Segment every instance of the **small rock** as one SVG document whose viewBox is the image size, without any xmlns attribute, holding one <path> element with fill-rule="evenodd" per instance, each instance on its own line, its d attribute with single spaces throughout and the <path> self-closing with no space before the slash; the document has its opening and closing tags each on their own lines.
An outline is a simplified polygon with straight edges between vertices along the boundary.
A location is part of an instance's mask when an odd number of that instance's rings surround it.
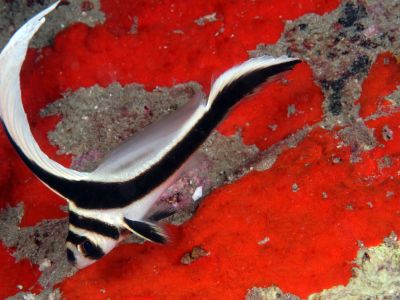
<svg viewBox="0 0 400 300">
<path fill-rule="evenodd" d="M 287 109 L 287 116 L 288 118 L 294 115 L 295 115 L 296 111 L 296 109 L 295 104 L 290 104 Z"/>
<path fill-rule="evenodd" d="M 192 196 L 193 201 L 195 201 L 195 202 L 199 200 L 203 195 L 203 188 L 202 186 L 198 186 L 195 190 Z"/>
<path fill-rule="evenodd" d="M 392 191 L 387 191 L 386 194 L 387 199 L 388 198 L 392 197 L 395 193 Z"/>
<path fill-rule="evenodd" d="M 249 290 L 247 294 L 245 299 L 248 300 L 300 300 L 300 298 L 292 294 L 286 293 L 285 293 L 280 289 L 276 286 L 270 286 L 272 287 L 263 288 L 259 287 L 255 287 Z"/>
<path fill-rule="evenodd" d="M 264 239 L 258 242 L 258 245 L 264 245 L 270 241 L 270 238 L 269 237 L 265 237 Z"/>
<path fill-rule="evenodd" d="M 272 131 L 276 131 L 276 130 L 278 127 L 278 125 L 274 124 L 269 125 L 268 126 Z"/>
<path fill-rule="evenodd" d="M 203 16 L 199 18 L 194 21 L 197 25 L 202 26 L 203 26 L 207 23 L 214 22 L 218 20 L 217 15 L 216 17 L 216 12 L 213 12 L 213 13 Z"/>
<path fill-rule="evenodd" d="M 40 271 L 44 271 L 46 269 L 51 266 L 51 262 L 50 260 L 46 258 L 47 259 L 45 259 L 40 263 L 39 268 Z"/>
<path fill-rule="evenodd" d="M 181 263 L 182 264 L 187 265 L 191 264 L 195 261 L 201 257 L 208 256 L 210 255 L 210 252 L 208 252 L 205 250 L 200 246 L 195 246 L 191 251 L 183 255 L 183 256 L 180 261 Z"/>
<path fill-rule="evenodd" d="M 382 136 L 385 141 L 388 141 L 393 139 L 393 131 L 386 125 L 385 125 L 382 130 Z"/>
</svg>

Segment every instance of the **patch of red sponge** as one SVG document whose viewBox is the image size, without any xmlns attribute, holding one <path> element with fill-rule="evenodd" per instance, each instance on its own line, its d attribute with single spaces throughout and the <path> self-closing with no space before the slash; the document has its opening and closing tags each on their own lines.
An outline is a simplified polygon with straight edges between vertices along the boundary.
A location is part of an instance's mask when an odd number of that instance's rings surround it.
<svg viewBox="0 0 400 300">
<path fill-rule="evenodd" d="M 300 64 L 291 72 L 285 75 L 284 80 L 274 82 L 253 97 L 240 103 L 218 129 L 222 134 L 229 135 L 234 134 L 237 130 L 241 130 L 244 143 L 249 145 L 254 144 L 260 149 L 264 150 L 287 137 L 289 135 L 301 129 L 306 125 L 313 125 L 322 119 L 322 107 L 323 95 L 321 91 L 312 80 L 312 71 L 307 64 Z"/>
<path fill-rule="evenodd" d="M 363 83 L 362 95 L 358 101 L 361 105 L 360 116 L 367 117 L 378 111 L 383 111 L 387 108 L 390 108 L 390 102 L 385 97 L 396 89 L 396 87 L 400 85 L 400 64 L 398 64 L 398 60 L 390 53 L 383 53 L 377 57 L 377 58 L 371 69 L 370 73 Z"/>
<path fill-rule="evenodd" d="M 4 299 L 17 293 L 22 289 L 26 291 L 29 290 L 34 293 L 40 291 L 40 287 L 37 283 L 35 286 L 35 284 L 39 277 L 40 273 L 37 267 L 32 265 L 28 260 L 22 260 L 17 265 L 7 249 L 0 243 L 0 261 L 1 265 L 0 272 L 0 299 Z"/>
</svg>

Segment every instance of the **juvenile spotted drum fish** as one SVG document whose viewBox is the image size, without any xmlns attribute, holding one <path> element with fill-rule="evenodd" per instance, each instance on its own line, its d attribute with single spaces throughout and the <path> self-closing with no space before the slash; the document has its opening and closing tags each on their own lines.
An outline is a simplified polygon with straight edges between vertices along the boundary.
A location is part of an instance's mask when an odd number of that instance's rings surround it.
<svg viewBox="0 0 400 300">
<path fill-rule="evenodd" d="M 69 216 L 69 230 L 66 242 L 67 259 L 78 268 L 83 268 L 95 262 L 109 252 L 126 237 L 126 232 L 156 243 L 164 243 L 168 240 L 165 232 L 157 222 L 170 213 L 159 211 L 150 215 L 151 209 L 163 192 L 176 180 L 185 164 L 235 104 L 252 93 L 275 75 L 291 69 L 300 62 L 297 58 L 265 56 L 249 60 L 224 72 L 213 84 L 207 100 L 197 96 L 182 107 L 136 134 L 118 147 L 107 156 L 93 172 L 81 172 L 67 168 L 52 160 L 40 149 L 31 132 L 21 99 L 20 76 L 21 67 L 25 58 L 29 41 L 43 23 L 47 14 L 56 8 L 58 1 L 32 18 L 15 33 L 0 54 L 0 117 L 3 127 L 15 149 L 24 162 L 43 183 L 68 202 Z"/>
</svg>

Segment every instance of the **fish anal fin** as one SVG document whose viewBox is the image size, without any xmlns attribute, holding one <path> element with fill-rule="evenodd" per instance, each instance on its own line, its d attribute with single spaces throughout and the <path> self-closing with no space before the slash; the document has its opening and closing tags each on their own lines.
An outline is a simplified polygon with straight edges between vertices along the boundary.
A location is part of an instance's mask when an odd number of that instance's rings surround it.
<svg viewBox="0 0 400 300">
<path fill-rule="evenodd" d="M 168 237 L 163 228 L 160 226 L 154 223 L 146 221 L 131 220 L 124 217 L 124 221 L 126 228 L 134 234 L 147 240 L 156 243 L 164 244 L 168 241 Z"/>
</svg>

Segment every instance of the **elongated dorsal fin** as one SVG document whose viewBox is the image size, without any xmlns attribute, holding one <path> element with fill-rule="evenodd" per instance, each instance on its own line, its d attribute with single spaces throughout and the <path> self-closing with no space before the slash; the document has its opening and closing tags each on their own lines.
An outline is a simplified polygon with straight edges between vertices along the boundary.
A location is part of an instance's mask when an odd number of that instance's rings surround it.
<svg viewBox="0 0 400 300">
<path fill-rule="evenodd" d="M 43 153 L 32 135 L 24 109 L 22 104 L 20 82 L 20 71 L 27 52 L 28 44 L 30 40 L 44 22 L 46 15 L 56 8 L 60 1 L 58 1 L 49 7 L 33 17 L 14 34 L 8 43 L 0 53 L 0 119 L 10 139 L 26 163 L 35 171 L 41 172 L 43 176 L 42 180 L 46 182 L 44 175 L 57 177 L 69 180 L 79 180 L 87 178 L 87 173 L 78 172 L 64 167 L 51 159 L 44 153 Z"/>
</svg>

